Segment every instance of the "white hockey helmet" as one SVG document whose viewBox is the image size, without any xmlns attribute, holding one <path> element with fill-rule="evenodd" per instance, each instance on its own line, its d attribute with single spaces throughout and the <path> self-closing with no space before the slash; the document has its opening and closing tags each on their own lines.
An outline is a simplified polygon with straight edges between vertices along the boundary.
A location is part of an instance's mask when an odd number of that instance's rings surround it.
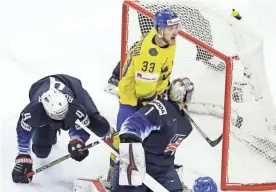
<svg viewBox="0 0 276 192">
<path fill-rule="evenodd" d="M 68 112 L 68 102 L 66 97 L 63 93 L 58 90 L 54 88 L 52 88 L 42 94 L 41 99 L 42 104 L 48 116 L 55 120 L 63 120 L 66 116 Z"/>
<path fill-rule="evenodd" d="M 168 95 L 169 99 L 175 102 L 180 103 L 184 103 L 186 104 L 191 101 L 194 90 L 194 85 L 190 80 L 190 79 L 186 77 L 184 78 L 178 78 L 173 80 L 170 84 L 168 91 Z"/>
</svg>

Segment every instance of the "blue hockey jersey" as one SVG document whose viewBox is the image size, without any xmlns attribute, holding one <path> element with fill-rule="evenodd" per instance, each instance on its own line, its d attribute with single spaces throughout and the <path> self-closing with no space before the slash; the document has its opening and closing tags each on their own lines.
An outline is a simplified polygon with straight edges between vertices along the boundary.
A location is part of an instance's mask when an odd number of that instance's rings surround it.
<svg viewBox="0 0 276 192">
<path fill-rule="evenodd" d="M 92 100 L 87 93 L 83 88 L 80 80 L 76 78 L 67 75 L 60 74 L 56 75 L 48 76 L 39 80 L 32 85 L 29 92 L 29 96 L 30 102 L 23 110 L 18 121 L 17 128 L 17 133 L 18 149 L 19 153 L 25 154 L 29 154 L 31 151 L 30 143 L 31 141 L 34 129 L 38 129 L 49 128 L 59 130 L 69 130 L 69 134 L 71 138 L 79 138 L 84 141 L 88 140 L 89 136 L 85 131 L 75 124 L 75 121 L 78 119 L 85 125 L 95 132 L 98 136 L 103 136 L 109 130 L 103 130 L 99 127 L 94 128 L 90 122 L 90 118 L 94 115 L 99 113 L 95 105 Z M 65 119 L 61 121 L 56 121 L 50 118 L 46 113 L 42 104 L 40 100 L 41 95 L 52 87 L 53 87 L 59 90 L 64 93 L 67 98 L 69 105 L 69 110 L 67 115 Z"/>
<path fill-rule="evenodd" d="M 155 100 L 151 102 L 147 105 L 142 108 L 129 118 L 123 123 L 120 131 L 120 135 L 127 134 L 131 134 L 141 139 L 145 152 L 146 162 L 147 164 L 156 165 L 156 167 L 164 167 L 173 165 L 174 161 L 174 155 L 177 148 L 180 144 L 192 131 L 192 127 L 188 118 L 185 114 L 183 110 L 180 110 L 179 106 L 175 103 L 171 101 L 161 99 L 159 100 Z"/>
</svg>

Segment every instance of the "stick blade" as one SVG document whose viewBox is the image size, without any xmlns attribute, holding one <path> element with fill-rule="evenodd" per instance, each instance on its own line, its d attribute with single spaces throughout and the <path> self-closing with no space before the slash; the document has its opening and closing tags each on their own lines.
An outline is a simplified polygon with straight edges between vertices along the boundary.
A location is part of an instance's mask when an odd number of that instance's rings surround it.
<svg viewBox="0 0 276 192">
<path fill-rule="evenodd" d="M 219 137 L 215 140 L 214 141 L 210 141 L 209 144 L 212 146 L 210 147 L 214 147 L 219 144 L 222 139 L 223 134 L 221 134 L 220 137 Z"/>
</svg>

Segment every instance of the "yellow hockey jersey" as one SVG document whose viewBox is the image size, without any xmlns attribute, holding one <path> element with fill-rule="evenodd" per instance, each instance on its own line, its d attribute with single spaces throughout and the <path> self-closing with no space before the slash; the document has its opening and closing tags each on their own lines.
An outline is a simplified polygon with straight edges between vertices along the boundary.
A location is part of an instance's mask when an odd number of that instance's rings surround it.
<svg viewBox="0 0 276 192">
<path fill-rule="evenodd" d="M 166 90 L 172 70 L 174 57 L 175 53 L 175 44 L 166 48 L 162 48 L 154 44 L 154 38 L 156 34 L 155 28 L 152 28 L 150 32 L 146 35 L 141 38 L 140 40 L 129 52 L 123 68 L 122 77 L 120 81 L 118 87 L 118 94 L 120 98 L 120 103 L 126 105 L 137 106 L 138 100 L 144 104 L 154 99 L 159 95 L 160 95 Z"/>
</svg>

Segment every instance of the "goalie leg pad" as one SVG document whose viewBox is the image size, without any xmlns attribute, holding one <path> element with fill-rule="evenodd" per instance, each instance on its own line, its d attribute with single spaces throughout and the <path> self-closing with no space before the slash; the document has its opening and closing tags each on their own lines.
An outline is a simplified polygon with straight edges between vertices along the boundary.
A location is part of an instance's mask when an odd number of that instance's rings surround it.
<svg viewBox="0 0 276 192">
<path fill-rule="evenodd" d="M 116 164 L 114 168 L 114 176 L 112 186 L 112 190 L 110 191 L 115 192 L 131 192 L 129 191 L 134 192 L 148 192 L 148 189 L 146 185 L 144 185 L 144 184 L 137 187 L 133 186 L 123 186 L 119 185 L 119 164 Z"/>
<path fill-rule="evenodd" d="M 140 143 L 120 143 L 119 147 L 120 155 L 120 160 L 119 165 L 120 169 L 119 170 L 119 185 L 126 186 L 139 186 L 143 183 L 146 171 L 145 156 L 144 150 L 142 144 Z"/>
<path fill-rule="evenodd" d="M 74 187 L 73 191 L 76 192 L 107 192 L 107 191 L 103 185 L 102 185 L 101 181 L 97 180 L 89 179 L 78 179 L 74 181 Z"/>
</svg>

